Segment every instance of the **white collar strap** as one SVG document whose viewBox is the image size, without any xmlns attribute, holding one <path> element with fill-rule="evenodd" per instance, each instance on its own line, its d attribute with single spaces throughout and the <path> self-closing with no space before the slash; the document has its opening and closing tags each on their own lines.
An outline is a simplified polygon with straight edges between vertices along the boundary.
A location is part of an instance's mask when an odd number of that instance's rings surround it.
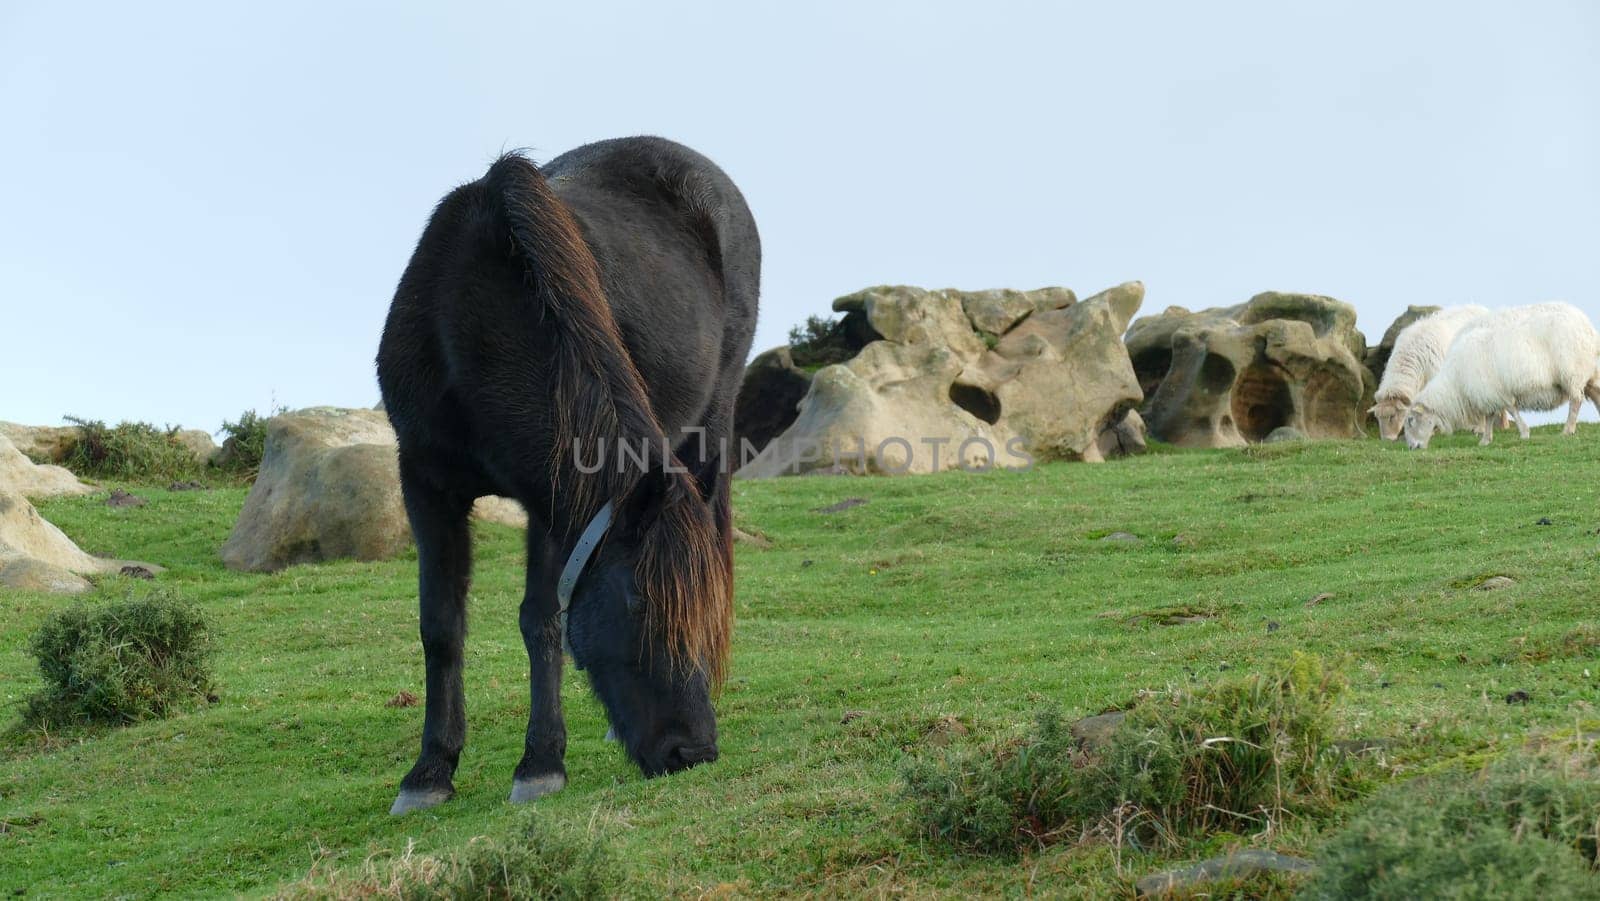
<svg viewBox="0 0 1600 901">
<path fill-rule="evenodd" d="M 574 589 L 594 552 L 606 534 L 613 519 L 613 503 L 607 502 L 595 515 L 578 539 L 561 572 L 557 586 L 558 614 L 561 619 L 562 634 L 565 639 L 566 617 Z"/>
</svg>

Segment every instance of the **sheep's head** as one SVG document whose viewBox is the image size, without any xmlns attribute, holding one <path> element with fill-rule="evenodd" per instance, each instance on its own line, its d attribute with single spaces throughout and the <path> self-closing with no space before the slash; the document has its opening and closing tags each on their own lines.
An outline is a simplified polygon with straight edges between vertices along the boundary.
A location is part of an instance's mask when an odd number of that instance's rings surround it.
<svg viewBox="0 0 1600 901">
<path fill-rule="evenodd" d="M 1405 416 L 1403 430 L 1408 447 L 1413 450 L 1425 449 L 1436 432 L 1447 431 L 1441 417 L 1421 404 L 1413 406 Z"/>
<path fill-rule="evenodd" d="M 1380 435 L 1383 440 L 1394 441 L 1400 437 L 1408 411 L 1411 405 L 1408 397 L 1397 395 L 1381 399 L 1367 411 L 1377 419 Z"/>
</svg>

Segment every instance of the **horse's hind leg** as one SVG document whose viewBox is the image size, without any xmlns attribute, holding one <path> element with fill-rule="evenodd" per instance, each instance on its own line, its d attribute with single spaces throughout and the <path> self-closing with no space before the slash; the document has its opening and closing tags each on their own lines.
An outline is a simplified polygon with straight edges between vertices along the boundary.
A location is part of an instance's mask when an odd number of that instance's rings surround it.
<svg viewBox="0 0 1600 901">
<path fill-rule="evenodd" d="M 471 568 L 471 548 L 468 518 L 473 498 L 438 487 L 406 462 L 402 453 L 401 480 L 407 512 L 418 549 L 420 631 L 426 666 L 425 717 L 420 757 L 401 783 L 401 790 L 390 812 L 396 814 L 433 806 L 449 799 L 454 793 L 452 779 L 465 740 L 466 722 L 462 677 L 463 647 L 466 629 L 466 600 Z"/>
<path fill-rule="evenodd" d="M 525 742 L 525 752 L 515 771 L 510 801 L 516 803 L 527 802 L 559 790 L 567 784 L 564 763 L 566 732 L 562 712 L 560 691 L 563 661 L 563 639 L 558 608 L 556 585 L 563 562 L 557 545 L 534 518 L 530 517 L 528 531 L 528 550 L 525 594 L 520 611 L 520 625 L 529 660 L 531 706 Z"/>
</svg>

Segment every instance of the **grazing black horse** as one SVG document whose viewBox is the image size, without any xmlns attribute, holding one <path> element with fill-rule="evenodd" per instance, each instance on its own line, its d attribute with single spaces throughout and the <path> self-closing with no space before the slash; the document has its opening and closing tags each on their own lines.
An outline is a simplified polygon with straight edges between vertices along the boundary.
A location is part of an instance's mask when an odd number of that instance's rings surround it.
<svg viewBox="0 0 1600 901">
<path fill-rule="evenodd" d="M 725 671 L 731 630 L 730 442 L 734 400 L 757 317 L 760 249 L 756 226 L 740 192 L 720 169 L 700 154 L 664 139 L 642 137 L 603 141 L 570 151 L 541 168 L 515 153 L 498 159 L 481 179 L 452 190 L 437 206 L 398 285 L 379 348 L 377 368 L 385 408 L 398 436 L 402 489 L 419 556 L 420 630 L 426 665 L 425 718 L 420 757 L 404 779 L 392 813 L 430 806 L 448 799 L 466 731 L 462 670 L 471 552 L 468 517 L 475 498 L 486 494 L 516 498 L 529 513 L 527 573 L 519 620 L 530 663 L 531 713 L 510 800 L 527 801 L 565 786 L 565 727 L 559 698 L 564 641 L 589 678 L 628 754 L 649 777 L 716 759 L 716 722 L 709 695 Z"/>
</svg>

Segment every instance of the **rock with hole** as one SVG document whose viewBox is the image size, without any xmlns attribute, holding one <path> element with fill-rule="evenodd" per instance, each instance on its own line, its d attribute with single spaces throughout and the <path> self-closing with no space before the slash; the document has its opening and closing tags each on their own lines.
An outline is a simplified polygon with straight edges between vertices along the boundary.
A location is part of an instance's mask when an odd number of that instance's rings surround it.
<svg viewBox="0 0 1600 901">
<path fill-rule="evenodd" d="M 1120 336 L 1143 301 L 1143 286 L 1133 281 L 1079 302 L 1069 290 L 959 292 L 902 287 L 874 288 L 836 300 L 833 309 L 865 324 L 856 330 L 872 336 L 849 361 L 819 368 L 780 432 L 737 472 L 741 478 L 759 478 L 835 469 L 893 474 L 1025 466 L 1035 459 L 1099 460 L 1144 448 L 1143 421 L 1130 415 L 1142 397 Z M 774 381 L 783 361 L 775 358 L 754 369 L 747 377 Z M 747 381 L 751 397 L 763 393 Z"/>
<path fill-rule="evenodd" d="M 1150 435 L 1183 447 L 1235 447 L 1262 441 L 1285 427 L 1309 439 L 1360 437 L 1376 381 L 1364 364 L 1365 339 L 1355 327 L 1355 309 L 1327 296 L 1266 292 L 1237 307 L 1192 312 L 1177 306 L 1132 324 L 1125 340 L 1145 397 L 1141 411 Z"/>
</svg>

